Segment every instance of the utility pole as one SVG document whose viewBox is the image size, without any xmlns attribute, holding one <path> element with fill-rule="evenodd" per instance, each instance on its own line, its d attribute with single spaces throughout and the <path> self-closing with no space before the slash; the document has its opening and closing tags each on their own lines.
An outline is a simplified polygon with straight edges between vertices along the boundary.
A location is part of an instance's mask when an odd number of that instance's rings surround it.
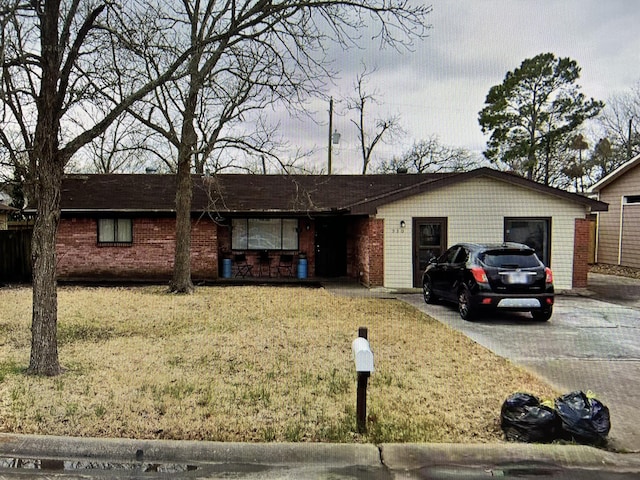
<svg viewBox="0 0 640 480">
<path fill-rule="evenodd" d="M 331 175 L 332 171 L 332 127 L 333 105 L 333 99 L 331 96 L 329 106 L 329 117 L 328 140 L 328 175 Z"/>
<path fill-rule="evenodd" d="M 627 155 L 628 156 L 627 160 L 630 160 L 632 156 L 632 116 L 629 120 L 628 142 Z"/>
</svg>

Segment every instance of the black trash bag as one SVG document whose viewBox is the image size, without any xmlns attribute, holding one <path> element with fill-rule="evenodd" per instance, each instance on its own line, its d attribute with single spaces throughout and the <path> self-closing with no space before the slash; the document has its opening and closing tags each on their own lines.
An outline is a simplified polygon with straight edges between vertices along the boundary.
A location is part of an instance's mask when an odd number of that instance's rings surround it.
<svg viewBox="0 0 640 480">
<path fill-rule="evenodd" d="M 508 441 L 516 441 L 532 443 L 544 443 L 554 441 L 557 437 L 559 426 L 559 420 L 554 410 L 550 407 L 543 405 L 537 397 L 524 393 L 515 393 L 507 398 L 501 407 L 501 426 Z"/>
<path fill-rule="evenodd" d="M 561 432 L 563 437 L 567 439 L 572 439 L 580 443 L 585 443 L 599 445 L 604 444 L 611 427 L 610 420 L 609 409 L 595 398 L 591 398 L 581 391 L 575 391 L 562 396 L 555 400 L 555 406 L 557 414 L 561 421 Z"/>
</svg>

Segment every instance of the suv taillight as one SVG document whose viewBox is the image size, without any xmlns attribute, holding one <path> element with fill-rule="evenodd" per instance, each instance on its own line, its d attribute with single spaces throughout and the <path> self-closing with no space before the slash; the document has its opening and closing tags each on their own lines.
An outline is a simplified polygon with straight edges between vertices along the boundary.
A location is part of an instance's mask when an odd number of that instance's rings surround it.
<svg viewBox="0 0 640 480">
<path fill-rule="evenodd" d="M 476 282 L 481 283 L 488 283 L 488 279 L 486 273 L 483 268 L 479 267 L 471 267 L 471 272 Z"/>
<path fill-rule="evenodd" d="M 545 269 L 545 283 L 548 284 L 553 284 L 553 274 L 551 269 L 547 267 Z"/>
</svg>

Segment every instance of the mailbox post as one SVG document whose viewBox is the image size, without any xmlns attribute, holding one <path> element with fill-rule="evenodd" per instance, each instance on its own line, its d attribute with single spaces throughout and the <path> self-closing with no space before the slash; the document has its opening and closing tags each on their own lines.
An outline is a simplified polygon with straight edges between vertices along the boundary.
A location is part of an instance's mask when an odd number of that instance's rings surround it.
<svg viewBox="0 0 640 480">
<path fill-rule="evenodd" d="M 367 338 L 368 334 L 366 327 L 360 327 L 357 338 L 352 342 L 352 347 L 357 375 L 357 401 L 356 405 L 357 427 L 359 433 L 366 433 L 366 396 L 368 379 L 370 375 L 374 370 L 373 361 L 373 355 Z"/>
</svg>

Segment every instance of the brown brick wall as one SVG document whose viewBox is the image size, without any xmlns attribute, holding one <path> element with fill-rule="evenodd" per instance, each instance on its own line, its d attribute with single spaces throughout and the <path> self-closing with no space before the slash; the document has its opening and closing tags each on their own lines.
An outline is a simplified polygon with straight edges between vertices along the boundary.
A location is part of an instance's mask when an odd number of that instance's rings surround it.
<svg viewBox="0 0 640 480">
<path fill-rule="evenodd" d="M 152 280 L 163 280 L 171 278 L 173 266 L 175 243 L 175 219 L 169 218 L 133 218 L 133 241 L 132 245 L 102 246 L 97 245 L 97 225 L 95 219 L 77 219 L 61 219 L 57 240 L 57 271 L 59 279 Z M 206 279 L 218 277 L 217 243 L 215 226 L 212 221 L 194 220 L 192 227 L 192 278 L 197 279 Z"/>
<path fill-rule="evenodd" d="M 353 247 L 348 249 L 349 263 L 348 272 L 350 276 L 357 278 L 365 285 L 371 287 L 384 285 L 384 261 L 383 257 L 384 253 L 383 245 L 384 237 L 383 233 L 384 229 L 384 221 L 380 219 L 364 218 L 355 221 L 353 225 Z"/>
<path fill-rule="evenodd" d="M 573 270 L 573 275 L 572 288 L 586 288 L 588 284 L 589 259 L 590 225 L 589 219 L 575 219 L 574 247 Z"/>
</svg>

